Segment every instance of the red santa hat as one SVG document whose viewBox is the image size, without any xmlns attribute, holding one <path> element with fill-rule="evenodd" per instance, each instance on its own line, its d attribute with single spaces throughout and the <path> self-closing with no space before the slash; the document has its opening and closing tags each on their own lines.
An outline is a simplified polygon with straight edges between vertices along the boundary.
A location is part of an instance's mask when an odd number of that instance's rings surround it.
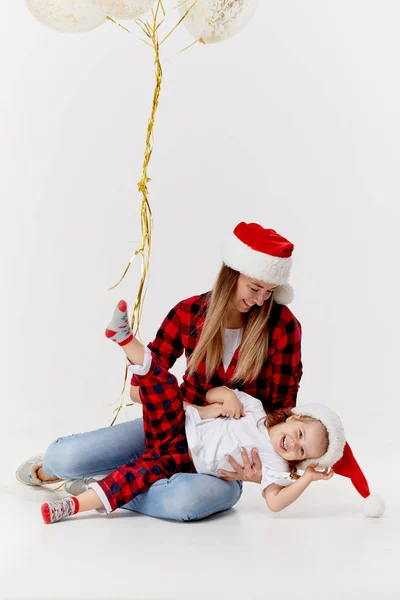
<svg viewBox="0 0 400 600">
<path fill-rule="evenodd" d="M 346 441 L 344 430 L 339 416 L 333 411 L 323 404 L 316 403 L 296 407 L 291 411 L 295 414 L 311 417 L 320 420 L 325 427 L 328 433 L 329 442 L 327 451 L 323 456 L 317 459 L 320 468 L 331 467 L 335 473 L 349 478 L 358 492 L 366 501 L 364 505 L 364 514 L 369 517 L 379 517 L 385 512 L 385 506 L 383 501 L 378 495 L 371 495 L 367 481 L 360 467 L 355 458 L 349 445 Z M 309 464 L 317 461 L 314 459 L 308 459 L 299 463 L 299 469 L 305 470 Z"/>
<path fill-rule="evenodd" d="M 274 300 L 280 304 L 289 304 L 293 298 L 293 288 L 288 284 L 292 263 L 292 253 L 294 248 L 293 244 L 272 229 L 265 229 L 260 224 L 240 222 L 235 228 L 232 234 L 226 239 L 222 249 L 222 258 L 225 265 L 249 277 L 278 286 L 274 292 Z"/>
</svg>

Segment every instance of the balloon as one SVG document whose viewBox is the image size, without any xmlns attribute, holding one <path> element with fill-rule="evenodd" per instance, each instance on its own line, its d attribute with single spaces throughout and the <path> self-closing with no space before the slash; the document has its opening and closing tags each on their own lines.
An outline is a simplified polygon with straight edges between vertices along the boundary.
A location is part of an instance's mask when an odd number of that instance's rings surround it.
<svg viewBox="0 0 400 600">
<path fill-rule="evenodd" d="M 89 0 L 26 0 L 26 4 L 33 15 L 39 22 L 53 30 L 60 32 L 72 33 L 77 32 L 85 32 L 100 26 L 105 20 L 106 16 L 102 10 L 97 7 Z"/>
<path fill-rule="evenodd" d="M 205 43 L 211 43 L 223 41 L 233 36 L 245 27 L 255 12 L 258 0 L 198 0 L 184 20 L 186 27 L 194 38 Z M 193 3 L 193 0 L 188 0 L 179 6 L 179 12 L 183 16 Z"/>
<path fill-rule="evenodd" d="M 146 13 L 155 2 L 155 0 L 91 0 L 93 4 L 102 9 L 105 14 L 117 19 L 126 20 L 132 20 Z"/>
</svg>

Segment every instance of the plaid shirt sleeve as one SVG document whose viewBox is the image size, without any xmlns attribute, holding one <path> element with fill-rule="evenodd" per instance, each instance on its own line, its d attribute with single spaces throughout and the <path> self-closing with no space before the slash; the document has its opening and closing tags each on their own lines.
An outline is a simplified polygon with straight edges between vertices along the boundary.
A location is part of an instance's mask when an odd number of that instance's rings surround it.
<svg viewBox="0 0 400 600">
<path fill-rule="evenodd" d="M 171 309 L 161 325 L 154 340 L 148 346 L 158 364 L 167 370 L 171 368 L 179 357 L 183 354 L 184 348 L 181 338 L 181 302 Z M 139 379 L 134 375 L 131 380 L 131 385 L 136 386 L 140 385 Z"/>
<path fill-rule="evenodd" d="M 293 317 L 287 321 L 276 344 L 276 350 L 272 357 L 270 368 L 270 374 L 272 382 L 270 396 L 268 402 L 273 410 L 281 408 L 293 408 L 296 404 L 297 394 L 302 373 L 301 350 L 301 338 L 302 332 L 300 323 Z"/>
</svg>

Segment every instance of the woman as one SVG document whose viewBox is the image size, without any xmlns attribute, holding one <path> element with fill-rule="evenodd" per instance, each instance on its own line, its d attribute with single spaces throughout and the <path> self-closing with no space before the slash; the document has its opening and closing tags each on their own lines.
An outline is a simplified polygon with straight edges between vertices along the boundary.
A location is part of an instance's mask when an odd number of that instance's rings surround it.
<svg viewBox="0 0 400 600">
<path fill-rule="evenodd" d="M 295 404 L 302 371 L 300 346 L 301 342 L 301 326 L 285 304 L 291 300 L 291 288 L 287 285 L 291 268 L 292 244 L 274 231 L 253 223 L 248 224 L 241 222 L 234 230 L 222 250 L 223 265 L 212 291 L 180 302 L 167 315 L 149 348 L 157 355 L 162 365 L 169 369 L 184 352 L 188 363 L 181 388 L 185 401 L 198 406 L 200 413 L 206 404 L 205 393 L 213 387 L 225 386 L 243 391 L 261 400 L 267 413 L 279 408 L 292 408 Z M 59 439 L 52 443 L 43 458 L 38 457 L 25 462 L 17 471 L 17 479 L 31 486 L 62 480 L 80 480 L 66 483 L 66 490 L 75 495 L 82 492 L 89 478 L 108 473 L 142 454 L 145 448 L 142 418 L 119 425 Z M 234 472 L 225 472 L 225 480 L 202 474 L 181 473 L 157 482 L 145 493 L 133 500 L 123 508 L 156 517 L 183 521 L 200 519 L 232 507 L 240 498 L 243 481 L 261 482 L 261 465 L 255 449 L 252 453 L 252 465 L 247 455 L 243 454 L 243 466 L 230 459 Z M 138 401 L 138 381 L 134 375 L 131 382 L 131 399 Z"/>
</svg>

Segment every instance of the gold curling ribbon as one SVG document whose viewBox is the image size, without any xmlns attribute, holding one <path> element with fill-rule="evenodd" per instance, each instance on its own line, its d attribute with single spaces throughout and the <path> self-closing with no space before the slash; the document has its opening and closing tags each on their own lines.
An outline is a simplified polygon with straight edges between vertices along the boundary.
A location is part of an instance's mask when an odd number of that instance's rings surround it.
<svg viewBox="0 0 400 600">
<path fill-rule="evenodd" d="M 146 141 L 143 165 L 142 176 L 138 184 L 138 190 L 142 194 L 141 213 L 141 230 L 142 236 L 140 248 L 135 251 L 128 263 L 120 279 L 110 290 L 118 286 L 124 278 L 137 255 L 141 255 L 141 275 L 138 291 L 131 318 L 131 328 L 135 335 L 138 334 L 147 287 L 146 286 L 150 264 L 153 224 L 153 219 L 148 197 L 148 184 L 151 180 L 148 176 L 148 168 L 152 153 L 152 142 L 154 138 L 154 128 L 155 118 L 159 102 L 162 80 L 162 70 L 160 58 L 158 36 L 159 14 L 160 8 L 163 12 L 162 0 L 159 0 L 156 10 L 151 13 L 153 18 L 151 24 L 138 21 L 139 26 L 151 42 L 155 55 L 155 73 L 156 83 L 153 95 L 152 107 L 147 129 Z M 128 369 L 126 365 L 122 390 L 119 398 L 120 403 L 115 412 L 116 413 L 110 425 L 111 426 L 115 423 L 123 406 L 123 397 L 127 384 Z"/>
<path fill-rule="evenodd" d="M 148 175 L 148 169 L 152 154 L 153 146 L 155 117 L 158 109 L 163 73 L 160 58 L 158 34 L 158 29 L 164 20 L 165 12 L 163 5 L 162 0 L 158 0 L 156 10 L 152 10 L 152 23 L 146 23 L 138 19 L 137 23 L 145 35 L 149 38 L 155 54 L 155 76 L 156 82 L 153 97 L 151 112 L 148 123 L 142 172 L 142 176 L 138 184 L 138 190 L 142 194 L 141 215 L 141 226 L 142 238 L 140 248 L 136 250 L 130 259 L 122 275 L 117 283 L 108 289 L 111 290 L 117 287 L 125 277 L 132 263 L 138 254 L 141 256 L 142 264 L 141 277 L 137 296 L 132 313 L 131 322 L 131 327 L 135 335 L 138 334 L 146 289 L 145 289 L 150 263 L 153 222 L 152 213 L 150 206 L 148 197 L 149 193 L 147 184 L 151 181 Z M 163 16 L 161 20 L 159 16 L 161 11 Z M 136 320 L 136 328 L 134 328 Z"/>
<path fill-rule="evenodd" d="M 155 81 L 151 113 L 148 122 L 142 173 L 142 177 L 138 183 L 138 190 L 142 194 L 141 213 L 141 232 L 142 236 L 140 248 L 133 253 L 122 275 L 117 283 L 108 289 L 111 290 L 117 287 L 124 278 L 137 255 L 141 255 L 141 276 L 138 291 L 131 318 L 131 328 L 134 334 L 138 336 L 146 291 L 150 262 L 153 226 L 153 218 L 148 196 L 148 184 L 151 180 L 148 176 L 148 169 L 152 154 L 154 137 L 154 129 L 155 119 L 158 107 L 163 74 L 160 56 L 160 46 L 176 29 L 197 2 L 197 0 L 190 6 L 184 15 L 164 39 L 160 43 L 158 33 L 166 15 L 162 0 L 158 0 L 156 8 L 152 10 L 152 22 L 145 22 L 140 19 L 135 21 L 149 41 L 141 40 L 154 49 Z M 115 415 L 110 425 L 111 427 L 116 421 L 120 411 L 124 406 L 131 406 L 133 403 L 123 405 L 123 397 L 127 384 L 128 368 L 126 365 L 122 390 L 119 397 L 113 404 L 120 399 L 120 404 L 115 410 Z M 113 23 L 120 24 L 110 18 Z"/>
</svg>

